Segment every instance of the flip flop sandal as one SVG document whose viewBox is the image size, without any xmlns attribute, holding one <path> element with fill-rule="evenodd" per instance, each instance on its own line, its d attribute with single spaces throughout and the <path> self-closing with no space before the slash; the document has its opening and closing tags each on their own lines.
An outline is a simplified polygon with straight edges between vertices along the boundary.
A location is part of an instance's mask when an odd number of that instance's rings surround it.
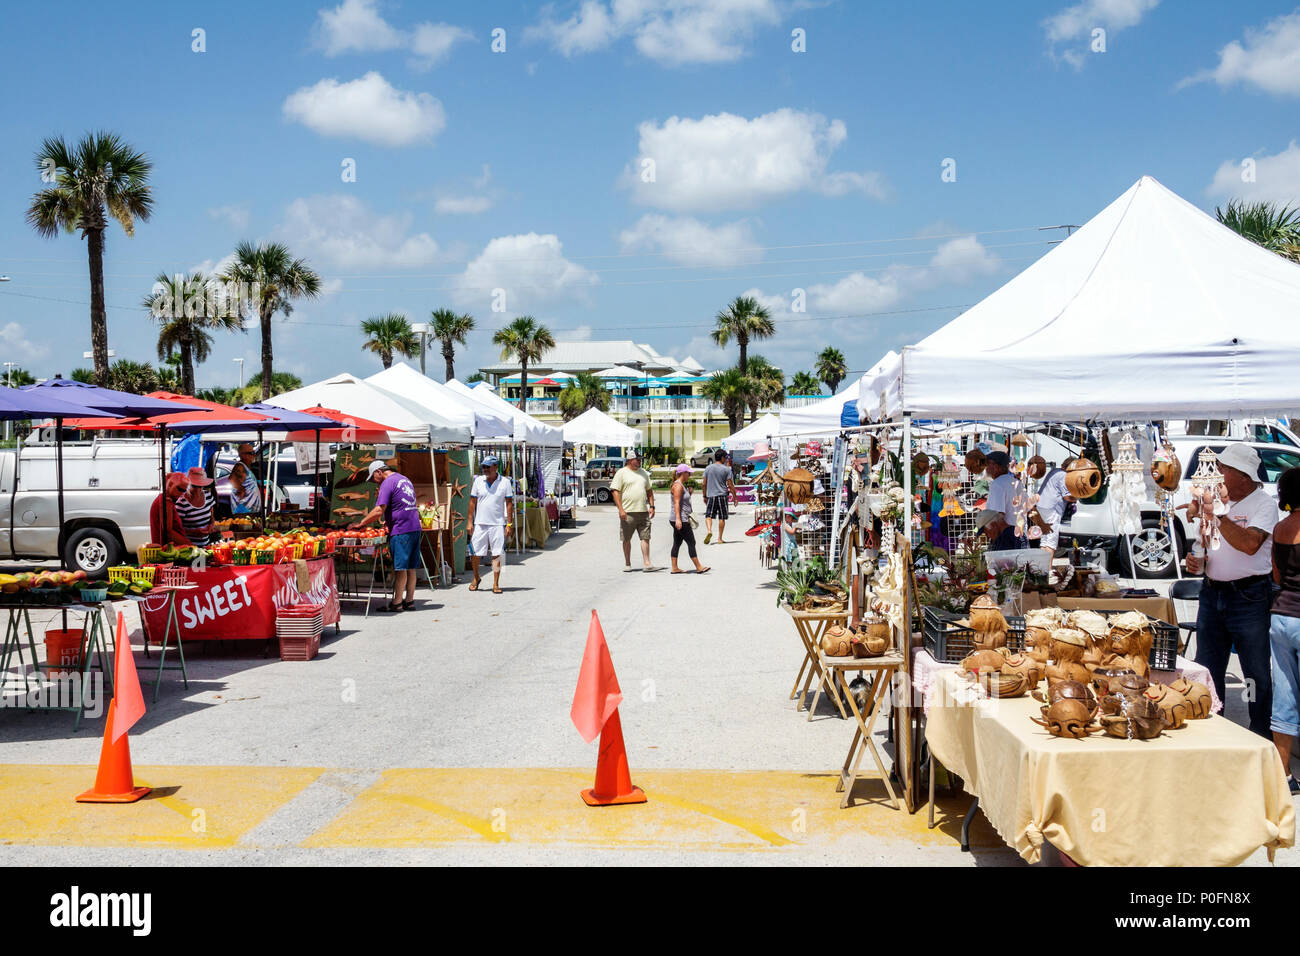
<svg viewBox="0 0 1300 956">
<path fill-rule="evenodd" d="M 479 582 L 472 582 L 467 589 L 470 591 L 475 591 L 479 590 L 480 584 Z"/>
<path fill-rule="evenodd" d="M 410 601 L 406 602 L 403 602 L 401 606 L 404 611 L 409 611 L 414 610 L 415 606 L 414 601 Z"/>
<path fill-rule="evenodd" d="M 697 570 L 696 573 L 701 574 L 707 573 L 712 567 L 707 566 Z"/>
<path fill-rule="evenodd" d="M 670 574 L 679 574 L 686 573 L 682 570 L 678 569 L 679 570 L 672 570 L 671 569 Z"/>
</svg>

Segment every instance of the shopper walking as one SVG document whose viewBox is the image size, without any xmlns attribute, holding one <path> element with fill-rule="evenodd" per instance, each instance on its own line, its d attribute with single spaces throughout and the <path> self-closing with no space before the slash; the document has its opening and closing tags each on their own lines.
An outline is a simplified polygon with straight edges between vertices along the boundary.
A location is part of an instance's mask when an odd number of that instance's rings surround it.
<svg viewBox="0 0 1300 956">
<path fill-rule="evenodd" d="M 1270 728 L 1288 778 L 1291 794 L 1300 793 L 1300 784 L 1291 772 L 1292 742 L 1300 732 L 1300 509 L 1300 468 L 1292 468 L 1282 474 L 1277 483 L 1278 505 L 1287 515 L 1274 527 L 1272 548 L 1273 580 L 1281 588 L 1273 600 L 1270 635 L 1272 654 L 1273 695 Z"/>
<path fill-rule="evenodd" d="M 620 519 L 620 532 L 626 572 L 634 570 L 631 563 L 631 542 L 634 535 L 639 537 L 643 563 L 642 570 L 646 572 L 658 571 L 662 568 L 652 565 L 650 556 L 651 522 L 655 513 L 654 498 L 650 474 L 642 468 L 639 452 L 633 451 L 626 460 L 626 464 L 616 472 L 610 486 Z"/>
<path fill-rule="evenodd" d="M 983 531 L 990 540 L 989 550 L 1012 550 L 1027 548 L 1027 540 L 1016 533 L 1016 519 L 1014 502 L 1016 479 L 1010 472 L 1010 456 L 1004 451 L 993 451 L 986 458 L 985 473 L 990 480 L 984 511 L 989 515 L 983 525 Z"/>
<path fill-rule="evenodd" d="M 727 463 L 727 453 L 719 448 L 714 455 L 714 462 L 706 467 L 704 474 L 706 509 L 705 521 L 706 529 L 705 544 L 710 544 L 713 536 L 712 523 L 715 518 L 718 522 L 718 544 L 723 544 L 725 525 L 728 516 L 728 501 L 734 498 L 734 471 Z"/>
<path fill-rule="evenodd" d="M 206 547 L 210 542 L 216 530 L 214 519 L 215 498 L 211 490 L 213 482 L 200 466 L 189 469 L 185 476 L 187 480 L 187 491 L 175 500 L 176 510 L 181 520 L 184 532 L 190 544 L 196 547 Z"/>
<path fill-rule="evenodd" d="M 410 480 L 396 471 L 386 461 L 378 460 L 369 464 L 369 479 L 380 484 L 375 506 L 353 528 L 363 527 L 383 517 L 388 528 L 389 538 L 388 545 L 394 567 L 394 588 L 392 602 L 383 610 L 390 612 L 414 610 L 414 595 L 418 569 L 421 565 L 420 552 L 421 526 L 414 487 Z"/>
<path fill-rule="evenodd" d="M 500 574 L 506 541 L 513 526 L 514 508 L 513 501 L 514 493 L 512 479 L 499 475 L 499 460 L 494 456 L 487 456 L 479 463 L 483 473 L 475 477 L 472 484 L 466 532 L 471 542 L 471 565 L 473 576 L 469 589 L 474 592 L 479 589 L 481 581 L 479 569 L 481 557 L 491 555 L 493 574 L 493 593 L 501 595 Z"/>
<path fill-rule="evenodd" d="M 1225 677 L 1230 655 L 1235 645 L 1245 681 L 1251 731 L 1267 738 L 1271 738 L 1272 678 L 1270 655 L 1270 618 L 1272 561 L 1270 542 L 1277 519 L 1277 506 L 1258 480 L 1260 461 L 1257 451 L 1241 442 L 1230 444 L 1218 457 L 1228 499 L 1228 510 L 1219 520 L 1221 547 L 1201 555 L 1199 542 L 1185 564 L 1190 574 L 1204 574 L 1205 579 L 1199 600 L 1196 661 L 1209 669 L 1220 699 L 1225 699 Z M 1199 517 L 1196 501 L 1186 506 L 1189 520 Z"/>
<path fill-rule="evenodd" d="M 690 482 L 692 471 L 690 464 L 678 464 L 675 473 L 675 479 L 671 487 L 670 520 L 673 531 L 673 542 L 670 554 L 671 570 L 673 574 L 683 573 L 678 564 L 679 553 L 682 543 L 686 544 L 689 556 L 695 567 L 696 573 L 703 574 L 711 569 L 707 566 L 703 566 L 698 558 L 694 530 Z"/>
</svg>

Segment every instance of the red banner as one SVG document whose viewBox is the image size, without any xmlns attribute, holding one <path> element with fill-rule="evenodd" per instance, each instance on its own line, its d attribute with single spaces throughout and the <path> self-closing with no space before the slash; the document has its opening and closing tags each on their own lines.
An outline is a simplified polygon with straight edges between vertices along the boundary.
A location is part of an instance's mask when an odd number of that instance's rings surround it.
<svg viewBox="0 0 1300 956">
<path fill-rule="evenodd" d="M 307 588 L 299 590 L 297 565 L 291 563 L 262 566 L 230 566 L 189 572 L 189 580 L 195 587 L 180 590 L 176 596 L 176 619 L 183 640 L 271 639 L 275 637 L 276 608 L 302 603 L 324 605 L 324 624 L 338 623 L 340 616 L 340 606 L 332 558 L 306 560 Z M 167 621 L 167 596 L 160 591 L 147 596 L 141 605 L 150 643 L 161 643 Z"/>
</svg>

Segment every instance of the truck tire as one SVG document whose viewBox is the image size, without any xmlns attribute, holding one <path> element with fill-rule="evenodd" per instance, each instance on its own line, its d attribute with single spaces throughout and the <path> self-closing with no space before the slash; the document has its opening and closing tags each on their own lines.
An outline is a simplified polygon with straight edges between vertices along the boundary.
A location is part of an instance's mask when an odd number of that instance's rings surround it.
<svg viewBox="0 0 1300 956">
<path fill-rule="evenodd" d="M 609 503 L 612 499 L 612 492 L 607 488 L 599 488 L 596 492 L 596 501 L 601 504 Z"/>
<path fill-rule="evenodd" d="M 65 565 L 69 568 L 82 571 L 92 579 L 105 576 L 109 567 L 120 563 L 123 549 L 115 534 L 111 530 L 95 527 L 87 527 L 74 532 L 65 545 L 64 554 Z"/>
<path fill-rule="evenodd" d="M 1120 570 L 1125 577 L 1136 579 L 1158 579 L 1175 577 L 1174 556 L 1170 538 L 1171 528 L 1161 529 L 1159 518 L 1154 516 L 1144 516 L 1142 520 L 1142 532 L 1132 536 L 1131 547 L 1128 537 L 1120 536 L 1117 541 Z M 1179 555 L 1186 555 L 1185 543 L 1179 533 L 1177 541 Z"/>
</svg>

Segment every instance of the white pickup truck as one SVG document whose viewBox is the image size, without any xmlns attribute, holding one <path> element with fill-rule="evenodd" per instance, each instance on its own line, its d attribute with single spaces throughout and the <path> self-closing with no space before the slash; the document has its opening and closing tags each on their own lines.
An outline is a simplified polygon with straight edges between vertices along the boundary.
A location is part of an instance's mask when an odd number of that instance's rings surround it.
<svg viewBox="0 0 1300 956">
<path fill-rule="evenodd" d="M 150 541 L 149 510 L 159 491 L 159 444 L 142 440 L 98 439 L 87 442 L 64 442 L 63 451 L 65 523 L 60 534 L 54 443 L 33 443 L 0 452 L 0 560 L 45 560 L 62 558 L 66 566 L 95 578 Z"/>
</svg>

